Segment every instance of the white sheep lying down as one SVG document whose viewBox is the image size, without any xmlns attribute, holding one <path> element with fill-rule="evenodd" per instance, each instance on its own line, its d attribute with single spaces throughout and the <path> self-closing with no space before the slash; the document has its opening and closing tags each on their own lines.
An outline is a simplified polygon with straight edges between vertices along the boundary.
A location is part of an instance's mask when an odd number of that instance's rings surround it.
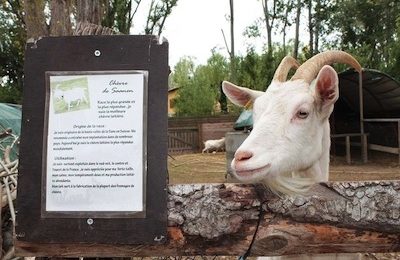
<svg viewBox="0 0 400 260">
<path fill-rule="evenodd" d="M 202 151 L 202 153 L 207 152 L 207 153 L 212 152 L 224 151 L 225 149 L 225 137 L 223 137 L 223 138 L 215 140 L 208 140 L 204 142 L 204 148 Z"/>
</svg>

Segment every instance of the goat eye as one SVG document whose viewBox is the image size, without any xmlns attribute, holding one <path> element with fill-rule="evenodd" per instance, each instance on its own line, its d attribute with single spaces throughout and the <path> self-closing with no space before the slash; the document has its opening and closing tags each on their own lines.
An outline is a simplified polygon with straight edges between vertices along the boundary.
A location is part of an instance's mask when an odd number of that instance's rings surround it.
<svg viewBox="0 0 400 260">
<path fill-rule="evenodd" d="M 304 119 L 308 117 L 309 113 L 305 111 L 301 111 L 301 110 L 297 112 L 297 117 L 301 119 Z"/>
</svg>

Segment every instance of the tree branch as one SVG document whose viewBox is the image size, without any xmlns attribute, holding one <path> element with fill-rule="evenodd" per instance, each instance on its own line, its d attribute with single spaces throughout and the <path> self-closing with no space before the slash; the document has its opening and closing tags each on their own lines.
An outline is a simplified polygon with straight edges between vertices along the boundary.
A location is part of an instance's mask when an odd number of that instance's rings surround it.
<svg viewBox="0 0 400 260">
<path fill-rule="evenodd" d="M 225 35 L 223 29 L 221 29 L 222 34 L 226 48 L 229 55 L 230 56 L 231 56 L 231 52 L 228 46 Z"/>
</svg>

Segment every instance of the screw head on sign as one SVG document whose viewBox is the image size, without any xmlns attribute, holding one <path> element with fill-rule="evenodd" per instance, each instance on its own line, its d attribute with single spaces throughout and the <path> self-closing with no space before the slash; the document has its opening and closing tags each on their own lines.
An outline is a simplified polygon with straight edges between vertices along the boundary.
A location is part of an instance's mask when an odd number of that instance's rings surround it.
<svg viewBox="0 0 400 260">
<path fill-rule="evenodd" d="M 154 240 L 156 242 L 161 242 L 166 238 L 162 235 L 155 237 Z"/>
<path fill-rule="evenodd" d="M 92 225 L 94 222 L 95 221 L 91 218 L 89 218 L 88 220 L 87 218 L 87 223 L 88 225 Z"/>
<path fill-rule="evenodd" d="M 97 57 L 99 57 L 101 54 L 100 50 L 95 50 L 94 55 Z"/>
</svg>

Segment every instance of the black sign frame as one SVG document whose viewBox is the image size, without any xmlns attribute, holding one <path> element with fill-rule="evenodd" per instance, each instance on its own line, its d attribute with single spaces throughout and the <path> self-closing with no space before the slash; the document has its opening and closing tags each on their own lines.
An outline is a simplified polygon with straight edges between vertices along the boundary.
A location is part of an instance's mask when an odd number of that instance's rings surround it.
<svg viewBox="0 0 400 260">
<path fill-rule="evenodd" d="M 169 68 L 168 63 L 168 42 L 162 41 L 156 36 L 144 36 L 116 35 L 114 36 L 76 36 L 43 38 L 34 43 L 29 43 L 26 48 L 25 61 L 25 71 L 23 101 L 23 112 L 20 151 L 19 181 L 18 188 L 16 238 L 21 241 L 37 243 L 92 243 L 115 244 L 156 244 L 163 243 L 167 235 L 167 209 L 166 205 L 167 193 L 167 96 Z M 147 173 L 145 184 L 146 195 L 145 218 L 116 215 L 112 212 L 99 215 L 84 214 L 73 218 L 54 216 L 43 216 L 42 194 L 44 158 L 46 131 L 46 72 L 89 71 L 93 72 L 110 71 L 148 71 L 147 108 L 147 147 L 146 151 Z"/>
</svg>

